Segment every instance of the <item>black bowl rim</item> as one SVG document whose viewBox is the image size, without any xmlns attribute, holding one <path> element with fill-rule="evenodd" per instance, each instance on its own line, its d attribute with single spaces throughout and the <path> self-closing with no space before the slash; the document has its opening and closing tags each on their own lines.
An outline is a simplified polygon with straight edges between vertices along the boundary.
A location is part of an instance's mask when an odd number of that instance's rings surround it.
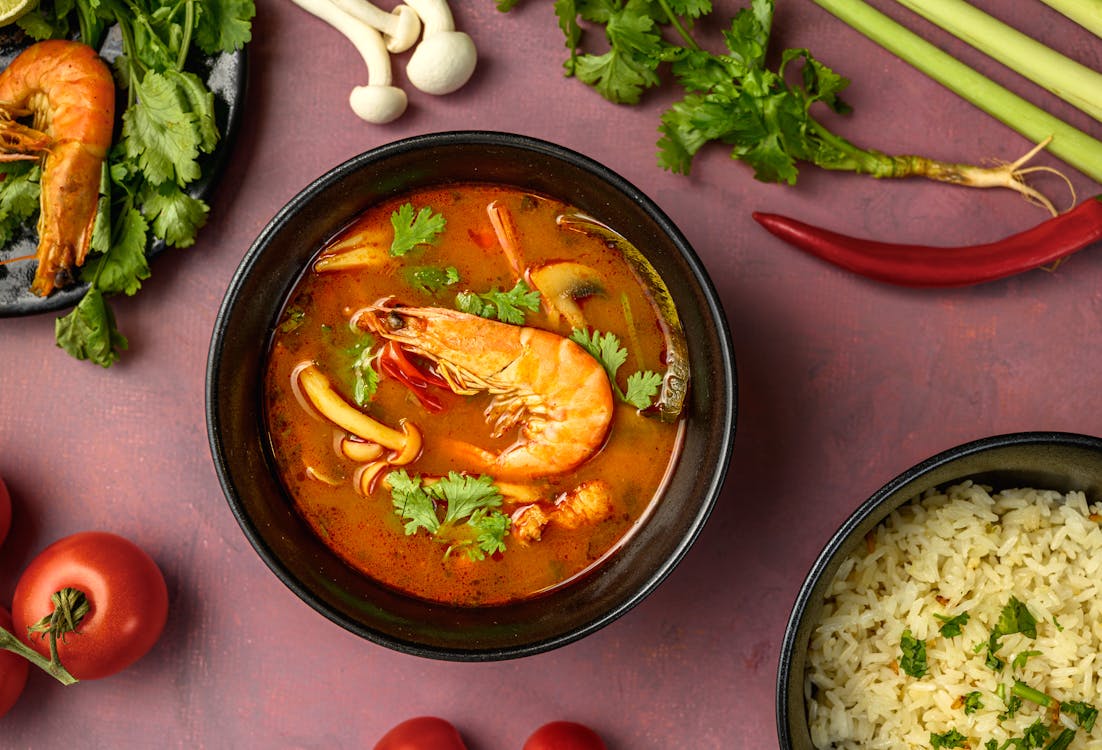
<svg viewBox="0 0 1102 750">
<path fill-rule="evenodd" d="M 780 749 L 787 750 L 793 746 L 787 700 L 789 681 L 795 677 L 791 672 L 793 650 L 796 649 L 799 626 L 811 600 L 812 593 L 833 558 L 845 544 L 850 534 L 879 509 L 882 503 L 911 482 L 950 462 L 994 449 L 1026 445 L 1045 445 L 1083 448 L 1102 453 L 1102 438 L 1080 433 L 1055 431 L 1024 431 L 984 437 L 947 449 L 905 470 L 874 493 L 855 510 L 831 537 L 815 560 L 801 586 L 786 626 L 781 646 L 775 694 L 776 721 Z"/>
<path fill-rule="evenodd" d="M 349 158 L 312 181 L 282 207 L 265 226 L 243 256 L 228 285 L 213 326 L 206 371 L 205 408 L 209 447 L 222 491 L 239 526 L 257 554 L 282 583 L 311 608 L 343 628 L 367 640 L 406 654 L 453 661 L 478 662 L 505 660 L 538 654 L 572 643 L 608 625 L 632 609 L 658 587 L 686 555 L 708 519 L 725 482 L 733 449 L 737 417 L 737 380 L 735 356 L 727 320 L 717 291 L 692 245 L 658 205 L 632 183 L 603 164 L 572 149 L 531 136 L 490 130 L 458 130 L 416 135 L 381 145 Z M 379 632 L 331 609 L 299 581 L 266 544 L 244 508 L 229 477 L 229 469 L 218 428 L 216 387 L 226 324 L 239 291 L 270 240 L 302 206 L 333 184 L 366 165 L 418 149 L 470 144 L 500 146 L 552 156 L 594 175 L 636 202 L 673 242 L 689 269 L 707 304 L 706 315 L 715 325 L 720 350 L 717 354 L 723 369 L 716 400 L 722 402 L 722 441 L 703 501 L 689 529 L 676 548 L 639 588 L 601 617 L 554 637 L 529 644 L 480 650 L 464 650 L 425 646 Z"/>
</svg>

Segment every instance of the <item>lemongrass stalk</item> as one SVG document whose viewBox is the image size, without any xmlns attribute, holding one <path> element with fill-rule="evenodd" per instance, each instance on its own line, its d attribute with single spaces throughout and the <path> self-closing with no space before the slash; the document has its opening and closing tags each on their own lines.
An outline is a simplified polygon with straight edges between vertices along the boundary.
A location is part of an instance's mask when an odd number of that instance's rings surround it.
<svg viewBox="0 0 1102 750">
<path fill-rule="evenodd" d="M 1096 120 L 1102 121 L 1102 74 L 1095 71 L 1065 56 L 969 4 L 963 0 L 896 0 L 901 4 L 1081 110 Z"/>
<path fill-rule="evenodd" d="M 1035 143 L 1040 143 L 1051 137 L 1047 150 L 1098 182 L 1102 182 L 1102 143 L 1044 111 L 992 81 L 860 0 L 813 0 L 819 5 L 853 28 L 971 103 Z"/>
<path fill-rule="evenodd" d="M 1041 0 L 1046 4 L 1081 26 L 1098 36 L 1102 37 L 1102 4 L 1095 0 Z"/>
</svg>

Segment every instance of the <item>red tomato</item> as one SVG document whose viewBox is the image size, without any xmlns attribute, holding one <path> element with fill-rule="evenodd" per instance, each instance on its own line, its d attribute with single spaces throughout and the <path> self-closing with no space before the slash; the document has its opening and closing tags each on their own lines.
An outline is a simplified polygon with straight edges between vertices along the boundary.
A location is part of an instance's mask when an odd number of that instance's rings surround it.
<svg viewBox="0 0 1102 750">
<path fill-rule="evenodd" d="M 166 584 L 161 572 L 151 557 L 133 543 L 117 535 L 105 532 L 82 532 L 59 540 L 42 551 L 25 570 L 16 587 L 12 610 L 16 634 L 49 659 L 49 639 L 37 634 L 28 638 L 27 628 L 53 612 L 51 596 L 62 589 L 73 588 L 84 593 L 91 606 L 75 631 L 57 642 L 60 663 L 78 680 L 98 679 L 117 673 L 147 653 L 160 636 L 167 618 L 168 601 Z"/>
<path fill-rule="evenodd" d="M 409 719 L 390 729 L 374 746 L 374 750 L 468 750 L 459 733 L 453 725 L 444 719 L 426 716 Z"/>
<path fill-rule="evenodd" d="M 555 721 L 542 726 L 529 737 L 523 746 L 523 750 L 607 750 L 606 745 L 598 734 L 584 725 L 567 721 Z"/>
<path fill-rule="evenodd" d="M 0 717 L 4 716 L 17 701 L 23 690 L 28 676 L 29 662 L 23 657 L 6 650 L 0 650 Z M 10 633 L 14 632 L 12 618 L 7 609 L 0 607 L 0 626 Z"/>
<path fill-rule="evenodd" d="M 4 541 L 10 528 L 11 516 L 11 505 L 9 492 L 2 478 L 0 478 L 0 545 Z"/>
</svg>

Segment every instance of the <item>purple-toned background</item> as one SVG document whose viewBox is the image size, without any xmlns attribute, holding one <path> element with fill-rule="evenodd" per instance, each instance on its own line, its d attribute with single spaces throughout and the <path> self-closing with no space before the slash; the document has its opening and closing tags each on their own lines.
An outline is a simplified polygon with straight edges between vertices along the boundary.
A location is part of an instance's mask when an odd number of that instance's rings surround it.
<svg viewBox="0 0 1102 750">
<path fill-rule="evenodd" d="M 17 707 L 0 721 L 0 745 L 7 747 L 364 748 L 399 720 L 424 713 L 449 718 L 474 750 L 517 749 L 539 723 L 564 717 L 593 725 L 615 750 L 775 748 L 774 685 L 779 647 L 789 610 L 807 569 L 836 526 L 880 484 L 933 453 L 973 438 L 1018 430 L 1055 429 L 1102 434 L 1098 394 L 1102 259 L 1096 249 L 1074 257 L 1054 273 L 1039 271 L 972 289 L 917 291 L 880 285 L 841 272 L 773 240 L 750 219 L 751 210 L 780 211 L 853 234 L 943 245 L 991 240 L 1041 221 L 1045 215 L 1013 195 L 907 182 L 891 183 L 806 169 L 796 187 L 761 184 L 720 146 L 706 148 L 690 177 L 667 174 L 654 164 L 658 116 L 676 95 L 671 89 L 649 94 L 637 108 L 612 105 L 560 71 L 565 52 L 550 2 L 528 1 L 506 16 L 489 0 L 454 2 L 457 24 L 473 36 L 482 56 L 473 82 L 453 95 L 436 99 L 410 89 L 410 110 L 392 126 L 371 126 L 357 119 L 345 103 L 351 87 L 367 82 L 359 57 L 345 39 L 286 0 L 260 0 L 249 57 L 251 75 L 242 131 L 198 244 L 160 256 L 142 293 L 115 306 L 132 349 L 110 371 L 72 360 L 53 344 L 53 315 L 0 321 L 0 467 L 15 503 L 12 535 L 0 551 L 0 601 L 8 604 L 20 570 L 50 541 L 81 529 L 106 528 L 134 539 L 157 559 L 169 582 L 172 620 L 154 650 L 131 669 L 107 679 L 66 689 L 35 673 Z M 680 225 L 712 274 L 729 318 L 738 359 L 740 424 L 726 488 L 698 541 L 675 572 L 642 604 L 597 634 L 555 652 L 499 664 L 455 664 L 408 657 L 361 640 L 326 621 L 285 589 L 252 551 L 228 510 L 212 467 L 203 420 L 204 371 L 212 323 L 231 275 L 253 238 L 284 203 L 323 171 L 364 150 L 412 134 L 466 128 L 507 130 L 551 140 L 597 158 L 643 189 Z M 807 0 L 778 0 L 774 47 L 806 47 L 849 78 L 852 116 L 828 118 L 849 139 L 887 151 L 915 152 L 950 160 L 1016 159 L 1031 144 L 886 53 Z M 1101 65 L 1102 43 L 1039 2 L 978 4 L 1093 67 Z M 1082 129 L 1100 132 L 1088 118 L 901 10 L 886 9 L 938 43 Z M 1081 200 L 1099 187 L 1067 168 Z M 1039 184 L 1068 202 L 1055 178 Z M 408 52 L 394 61 L 401 86 Z M 724 19 L 740 5 L 718 2 Z"/>
</svg>

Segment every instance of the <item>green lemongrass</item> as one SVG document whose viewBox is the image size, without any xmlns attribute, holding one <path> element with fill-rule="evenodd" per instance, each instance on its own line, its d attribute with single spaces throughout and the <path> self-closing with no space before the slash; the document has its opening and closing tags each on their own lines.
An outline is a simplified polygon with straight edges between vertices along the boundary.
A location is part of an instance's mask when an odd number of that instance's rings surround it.
<svg viewBox="0 0 1102 750">
<path fill-rule="evenodd" d="M 860 0 L 813 0 L 819 5 L 853 28 L 971 103 L 1037 144 L 1051 138 L 1046 147 L 1050 152 L 1096 181 L 1102 182 L 1102 143 L 1044 111 L 992 81 Z"/>
<path fill-rule="evenodd" d="M 1044 88 L 1097 120 L 1102 121 L 1102 74 L 1095 71 L 1067 57 L 962 0 L 896 0 L 903 5 L 1006 66 Z"/>
<path fill-rule="evenodd" d="M 1098 36 L 1102 37 L 1102 5 L 1096 0 L 1041 0 L 1046 4 L 1061 13 L 1065 16 Z"/>
</svg>

